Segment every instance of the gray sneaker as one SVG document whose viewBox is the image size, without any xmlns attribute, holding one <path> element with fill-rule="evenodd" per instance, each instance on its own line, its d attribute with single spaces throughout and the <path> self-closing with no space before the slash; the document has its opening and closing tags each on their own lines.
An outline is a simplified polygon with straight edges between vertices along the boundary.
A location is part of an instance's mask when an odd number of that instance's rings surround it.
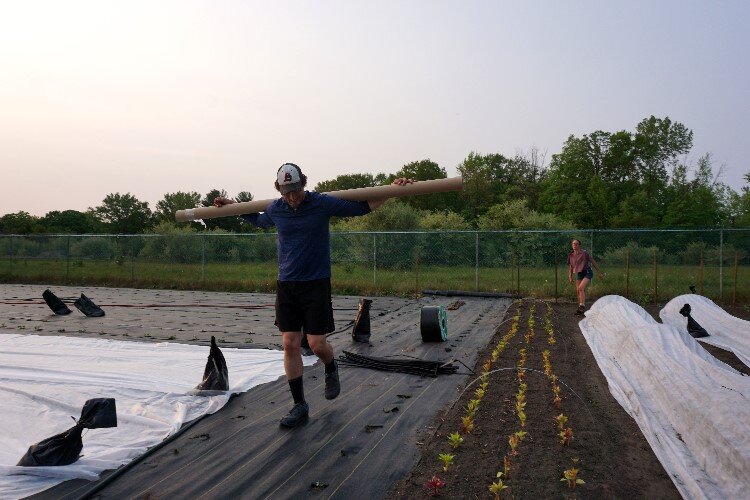
<svg viewBox="0 0 750 500">
<path fill-rule="evenodd" d="M 288 428 L 293 428 L 299 426 L 308 420 L 309 412 L 309 407 L 307 403 L 296 403 L 288 414 L 281 419 L 280 426 Z"/>
<path fill-rule="evenodd" d="M 339 379 L 338 366 L 335 371 L 330 373 L 325 373 L 325 398 L 329 400 L 335 399 L 340 393 L 340 383 Z"/>
</svg>

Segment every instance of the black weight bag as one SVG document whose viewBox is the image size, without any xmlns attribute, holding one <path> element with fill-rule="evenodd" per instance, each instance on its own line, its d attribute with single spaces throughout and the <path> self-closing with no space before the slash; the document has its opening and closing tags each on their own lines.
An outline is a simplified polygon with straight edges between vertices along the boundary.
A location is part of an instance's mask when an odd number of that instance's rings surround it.
<svg viewBox="0 0 750 500">
<path fill-rule="evenodd" d="M 82 432 L 84 428 L 90 429 L 116 427 L 117 425 L 115 398 L 97 398 L 86 401 L 81 412 L 81 417 L 72 428 L 30 446 L 27 452 L 16 465 L 29 467 L 38 466 L 59 466 L 68 465 L 77 461 L 83 446 L 82 441 Z"/>
</svg>

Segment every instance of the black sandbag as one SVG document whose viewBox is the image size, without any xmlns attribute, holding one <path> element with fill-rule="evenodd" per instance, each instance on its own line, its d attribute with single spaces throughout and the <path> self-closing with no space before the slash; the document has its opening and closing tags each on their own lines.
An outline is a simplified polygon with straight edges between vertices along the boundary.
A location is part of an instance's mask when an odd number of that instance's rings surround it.
<svg viewBox="0 0 750 500">
<path fill-rule="evenodd" d="M 211 336 L 211 346 L 202 381 L 195 389 L 201 391 L 226 391 L 229 389 L 228 382 L 228 368 L 224 357 L 216 342 L 215 337 Z"/>
<path fill-rule="evenodd" d="M 83 429 L 105 428 L 117 426 L 115 398 L 96 398 L 85 402 L 80 417 L 75 426 L 63 432 L 31 445 L 25 454 L 16 465 L 21 466 L 57 466 L 68 465 L 78 460 L 83 446 L 81 437 Z"/>
<path fill-rule="evenodd" d="M 691 306 L 687 303 L 679 310 L 680 314 L 686 317 L 688 322 L 687 327 L 688 333 L 694 338 L 701 338 L 709 336 L 708 332 L 695 320 L 690 316 L 691 310 Z"/>
<path fill-rule="evenodd" d="M 66 315 L 72 312 L 55 294 L 48 289 L 43 292 L 42 296 L 46 303 L 53 312 L 57 315 Z"/>
<path fill-rule="evenodd" d="M 365 343 L 369 342 L 371 330 L 370 329 L 370 307 L 373 301 L 369 299 L 360 298 L 352 332 L 352 339 L 356 342 L 361 342 Z"/>
<path fill-rule="evenodd" d="M 105 315 L 104 311 L 92 301 L 82 293 L 80 298 L 74 302 L 75 307 L 84 314 L 89 317 L 100 317 Z"/>
</svg>

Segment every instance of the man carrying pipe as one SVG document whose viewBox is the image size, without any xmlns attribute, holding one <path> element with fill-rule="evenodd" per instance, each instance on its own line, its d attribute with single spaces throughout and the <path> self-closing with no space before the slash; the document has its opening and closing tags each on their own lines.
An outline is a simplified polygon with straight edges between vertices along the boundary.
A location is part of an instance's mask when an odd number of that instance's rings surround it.
<svg viewBox="0 0 750 500">
<path fill-rule="evenodd" d="M 334 331 L 334 324 L 330 282 L 331 272 L 329 219 L 334 216 L 348 217 L 365 215 L 381 206 L 387 197 L 365 201 L 352 201 L 305 190 L 307 179 L 298 165 L 286 162 L 278 169 L 275 187 L 281 194 L 280 198 L 269 203 L 264 212 L 242 215 L 243 220 L 261 228 L 277 227 L 279 271 L 276 296 L 276 325 L 281 333 L 284 352 L 284 366 L 294 403 L 290 412 L 281 419 L 280 426 L 292 429 L 308 420 L 309 410 L 303 391 L 303 364 L 301 354 L 301 336 L 303 331 L 313 351 L 325 364 L 325 399 L 335 399 L 340 393 L 339 375 L 332 348 L 326 339 L 326 334 Z M 233 204 L 234 200 L 218 196 L 213 203 L 217 207 Z M 391 185 L 404 186 L 414 183 L 412 179 L 398 178 Z"/>
</svg>

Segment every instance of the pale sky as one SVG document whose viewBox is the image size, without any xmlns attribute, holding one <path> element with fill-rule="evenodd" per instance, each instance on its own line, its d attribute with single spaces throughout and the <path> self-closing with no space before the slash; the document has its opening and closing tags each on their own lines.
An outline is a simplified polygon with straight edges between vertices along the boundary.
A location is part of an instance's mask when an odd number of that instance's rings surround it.
<svg viewBox="0 0 750 500">
<path fill-rule="evenodd" d="M 509 155 L 535 147 L 552 156 L 571 134 L 634 129 L 637 123 L 651 114 L 681 122 L 695 132 L 691 161 L 710 151 L 717 166 L 725 165 L 724 182 L 739 190 L 750 167 L 750 29 L 750 3 L 745 1 L 422 1 L 158 1 L 0 0 L 0 165 L 3 175 L 0 215 L 24 210 L 40 216 L 51 210 L 82 209 L 99 205 L 106 194 L 129 192 L 152 207 L 168 192 L 225 189 L 232 195 L 248 190 L 258 199 L 276 197 L 272 184 L 277 167 L 287 161 L 301 165 L 311 186 L 341 174 L 395 172 L 405 163 L 430 158 L 455 176 L 457 166 L 471 151 Z"/>
</svg>

